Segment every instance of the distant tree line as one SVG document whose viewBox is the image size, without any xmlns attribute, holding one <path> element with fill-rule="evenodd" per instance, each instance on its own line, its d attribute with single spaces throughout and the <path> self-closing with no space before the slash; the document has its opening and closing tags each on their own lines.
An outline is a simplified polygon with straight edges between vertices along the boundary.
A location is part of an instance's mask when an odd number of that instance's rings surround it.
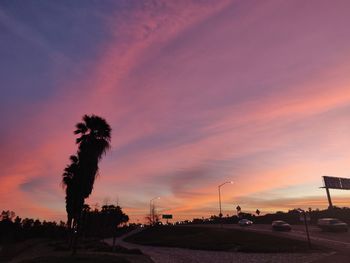
<svg viewBox="0 0 350 263">
<path fill-rule="evenodd" d="M 270 213 L 263 215 L 257 215 L 243 212 L 239 212 L 238 215 L 221 217 L 214 215 L 209 218 L 196 218 L 191 221 L 184 221 L 184 223 L 193 224 L 214 224 L 218 223 L 229 224 L 237 224 L 239 220 L 244 218 L 252 221 L 257 224 L 271 224 L 271 222 L 277 220 L 281 220 L 285 221 L 290 224 L 304 224 L 300 219 L 300 213 L 297 209 L 293 209 L 286 212 L 278 211 L 275 213 Z M 350 208 L 344 207 L 345 208 L 333 207 L 333 209 L 320 210 L 318 209 L 312 210 L 310 207 L 307 211 L 311 218 L 310 224 L 317 224 L 317 220 L 321 218 L 337 218 L 344 222 L 350 224 Z"/>
<path fill-rule="evenodd" d="M 321 218 L 337 218 L 349 224 L 350 224 L 350 208 L 345 208 L 334 207 L 331 209 L 320 210 L 318 209 L 313 210 L 309 208 L 306 213 L 310 215 L 310 224 L 317 224 L 317 220 Z M 256 217 L 255 220 L 256 223 L 261 223 L 268 224 L 275 220 L 282 220 L 287 222 L 290 224 L 304 224 L 300 219 L 300 214 L 298 209 L 294 209 L 287 212 L 277 212 L 273 214 L 267 214 L 263 216 Z"/>
<path fill-rule="evenodd" d="M 65 222 L 61 221 L 59 223 L 48 221 L 40 221 L 39 219 L 25 218 L 23 219 L 18 216 L 13 211 L 7 210 L 0 213 L 0 244 L 18 241 L 30 238 L 48 238 L 57 239 L 68 238 L 69 230 Z M 81 230 L 83 237 L 115 237 L 117 236 L 121 226 L 128 222 L 129 218 L 122 210 L 121 206 L 107 205 L 102 206 L 101 210 L 95 209 L 92 211 L 88 205 L 84 205 L 82 216 L 82 226 Z"/>
<path fill-rule="evenodd" d="M 59 223 L 47 221 L 40 221 L 39 219 L 25 218 L 21 218 L 15 215 L 15 212 L 7 210 L 8 211 L 2 211 L 0 217 L 0 243 L 2 244 L 12 242 L 19 241 L 30 238 L 64 238 L 66 235 L 66 226 L 64 222 L 60 221 Z"/>
</svg>

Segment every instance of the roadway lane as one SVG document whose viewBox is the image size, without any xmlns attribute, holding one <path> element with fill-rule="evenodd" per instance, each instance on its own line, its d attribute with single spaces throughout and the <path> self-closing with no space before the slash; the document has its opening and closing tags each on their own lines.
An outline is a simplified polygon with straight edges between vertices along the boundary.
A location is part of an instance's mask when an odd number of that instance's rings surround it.
<svg viewBox="0 0 350 263">
<path fill-rule="evenodd" d="M 309 226 L 309 230 L 311 241 L 337 250 L 346 250 L 350 248 L 350 232 L 325 232 L 321 231 L 318 227 L 314 226 Z M 240 229 L 248 231 L 252 231 L 261 232 L 274 235 L 288 237 L 302 240 L 306 240 L 306 234 L 304 225 L 292 225 L 292 230 L 289 232 L 281 232 L 272 230 L 271 225 L 261 224 L 256 224 L 251 226 L 245 227 L 241 227 L 237 225 L 233 224 L 227 224 L 222 226 L 225 228 L 229 228 Z M 218 225 L 210 225 L 213 227 L 221 227 Z"/>
<path fill-rule="evenodd" d="M 137 249 L 142 250 L 143 254 L 147 255 L 156 263 L 223 263 L 221 262 L 230 263 L 259 263 L 263 262 L 276 263 L 286 262 L 291 263 L 315 262 L 315 260 L 321 260 L 329 254 L 321 253 L 251 253 L 227 251 L 219 251 L 201 250 L 187 249 L 172 247 L 168 247 L 146 246 L 129 243 L 123 240 L 127 236 L 131 235 L 143 230 L 144 228 L 140 229 L 137 229 L 124 235 L 116 239 L 116 244 L 131 249 Z M 103 240 L 108 244 L 113 245 L 113 238 Z M 203 227 L 203 225 L 195 225 L 198 226 Z M 214 226 L 218 228 L 218 225 Z M 348 263 L 346 260 L 344 263 Z M 335 263 L 337 262 L 331 261 Z"/>
<path fill-rule="evenodd" d="M 312 244 L 317 244 L 322 246 L 327 247 L 334 251 L 331 255 L 318 259 L 314 261 L 308 261 L 315 263 L 350 263 L 350 233 L 348 232 L 343 233 L 323 232 L 317 227 L 313 226 L 309 226 L 310 237 Z M 301 240 L 306 240 L 305 225 L 292 225 L 292 231 L 288 232 L 283 232 L 273 231 L 270 225 L 258 224 L 247 227 L 241 227 L 235 224 L 224 224 L 222 227 L 225 228 L 229 228 L 238 229 L 242 230 L 247 231 L 259 232 L 282 237 L 286 237 Z M 200 224 L 196 225 L 192 225 L 190 226 L 205 227 L 213 227 L 220 228 L 222 225 L 216 224 Z"/>
</svg>

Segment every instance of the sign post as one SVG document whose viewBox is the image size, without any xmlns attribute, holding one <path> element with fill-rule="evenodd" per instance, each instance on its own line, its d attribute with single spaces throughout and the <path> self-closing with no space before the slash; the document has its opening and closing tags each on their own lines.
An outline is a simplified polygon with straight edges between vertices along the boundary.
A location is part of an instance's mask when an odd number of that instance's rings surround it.
<svg viewBox="0 0 350 263">
<path fill-rule="evenodd" d="M 307 237 L 308 245 L 310 249 L 312 248 L 311 243 L 309 232 L 308 225 L 308 223 L 306 222 L 311 221 L 310 214 L 306 213 L 307 212 L 301 209 L 298 209 L 298 211 L 300 214 L 300 221 L 303 221 L 305 225 L 305 229 Z"/>
</svg>

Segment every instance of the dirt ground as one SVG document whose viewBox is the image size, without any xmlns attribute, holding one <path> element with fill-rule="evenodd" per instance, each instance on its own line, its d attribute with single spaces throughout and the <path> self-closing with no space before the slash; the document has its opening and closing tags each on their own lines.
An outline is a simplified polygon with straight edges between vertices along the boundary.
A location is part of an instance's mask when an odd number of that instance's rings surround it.
<svg viewBox="0 0 350 263">
<path fill-rule="evenodd" d="M 65 241 L 56 241 L 44 239 L 32 239 L 5 246 L 2 246 L 0 253 L 0 262 L 19 263 L 26 261 L 37 261 L 34 259 L 45 258 L 70 258 L 71 252 L 68 248 Z M 119 262 L 142 263 L 142 262 L 149 263 L 154 263 L 149 257 L 135 252 L 139 251 L 127 251 L 125 248 L 121 253 L 109 251 L 106 249 L 105 245 L 97 240 L 90 240 L 87 242 L 81 242 L 77 252 L 78 257 L 84 256 L 84 258 L 94 258 L 91 262 L 96 262 L 96 256 L 114 257 L 122 260 Z M 71 262 L 75 262 L 73 256 Z M 51 262 L 48 260 L 44 262 Z"/>
</svg>

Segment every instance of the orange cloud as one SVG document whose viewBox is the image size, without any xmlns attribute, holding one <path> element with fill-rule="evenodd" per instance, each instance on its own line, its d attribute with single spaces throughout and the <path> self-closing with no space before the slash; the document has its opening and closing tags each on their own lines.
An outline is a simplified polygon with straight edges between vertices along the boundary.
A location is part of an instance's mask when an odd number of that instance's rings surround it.
<svg viewBox="0 0 350 263">
<path fill-rule="evenodd" d="M 77 63 L 76 67 L 85 71 L 76 73 L 72 79 L 60 74 L 54 96 L 36 105 L 28 106 L 28 117 L 21 117 L 15 127 L 10 127 L 1 152 L 5 174 L 1 176 L 1 205 L 18 209 L 27 215 L 37 214 L 49 218 L 64 217 L 64 192 L 59 187 L 61 173 L 68 160 L 68 156 L 76 151 L 72 130 L 83 114 L 95 113 L 104 117 L 113 125 L 113 148 L 101 162 L 101 177 L 97 181 L 90 202 L 100 202 L 107 196 L 120 195 L 121 204 L 132 216 L 141 220 L 148 211 L 148 200 L 160 194 L 159 210 L 175 213 L 177 217 L 208 215 L 217 213 L 217 185 L 226 180 L 234 180 L 236 185 L 223 191 L 224 208 L 228 211 L 235 202 L 242 201 L 248 206 L 265 205 L 248 197 L 273 192 L 278 188 L 314 184 L 318 187 L 319 177 L 327 173 L 347 176 L 347 160 L 350 155 L 348 142 L 350 93 L 348 87 L 350 83 L 347 45 L 349 41 L 339 25 L 345 25 L 339 17 L 347 22 L 346 8 L 337 7 L 339 12 L 331 22 L 332 29 L 321 26 L 324 20 L 319 14 L 327 13 L 329 8 L 320 5 L 317 14 L 311 18 L 306 8 L 299 9 L 298 5 L 277 6 L 273 2 L 252 7 L 228 1 L 205 3 L 183 1 L 165 2 L 153 5 L 141 4 L 127 10 L 116 10 L 114 15 L 106 18 L 106 26 L 113 36 L 102 44 L 96 60 L 84 60 L 84 65 Z M 297 189 L 287 203 L 272 201 L 266 203 L 265 209 L 280 209 L 302 204 L 302 193 Z M 305 203 L 323 204 L 309 196 Z M 300 21 L 295 21 L 295 10 L 300 11 Z M 327 36 L 338 41 L 322 41 Z M 41 202 L 47 199 L 51 205 Z"/>
</svg>

